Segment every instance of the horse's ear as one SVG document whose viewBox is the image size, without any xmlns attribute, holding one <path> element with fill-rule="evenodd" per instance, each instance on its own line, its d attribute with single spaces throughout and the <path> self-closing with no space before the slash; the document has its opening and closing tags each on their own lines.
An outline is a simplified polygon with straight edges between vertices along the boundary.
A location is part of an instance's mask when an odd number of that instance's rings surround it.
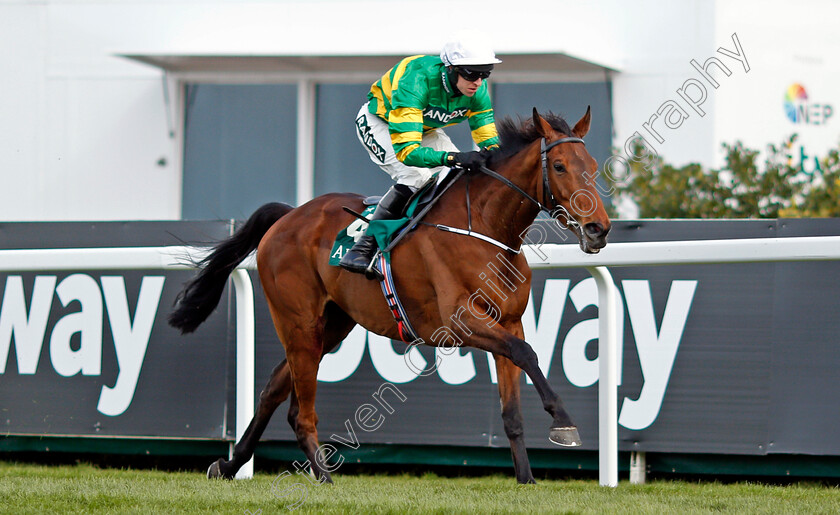
<svg viewBox="0 0 840 515">
<path fill-rule="evenodd" d="M 572 135 L 579 138 L 583 138 L 589 131 L 590 125 L 591 115 L 590 117 L 591 106 L 588 106 L 586 112 L 582 118 L 577 122 L 572 131 Z"/>
<path fill-rule="evenodd" d="M 535 106 L 533 109 L 533 122 L 534 126 L 542 137 L 547 138 L 550 134 L 552 130 L 548 122 L 543 119 L 539 114 Z"/>
</svg>

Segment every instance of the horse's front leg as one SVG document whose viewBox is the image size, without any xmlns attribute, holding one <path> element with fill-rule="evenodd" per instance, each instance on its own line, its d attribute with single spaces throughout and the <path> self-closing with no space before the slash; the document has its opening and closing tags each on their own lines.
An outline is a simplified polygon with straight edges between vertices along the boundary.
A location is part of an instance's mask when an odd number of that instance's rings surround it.
<svg viewBox="0 0 840 515">
<path fill-rule="evenodd" d="M 541 399 L 544 408 L 553 418 L 549 436 L 550 441 L 561 446 L 575 447 L 581 445 L 578 431 L 567 412 L 560 398 L 551 387 L 543 373 L 539 368 L 537 356 L 529 344 L 509 330 L 493 320 L 481 319 L 475 319 L 466 325 L 470 333 L 463 345 L 475 347 L 508 359 L 515 365 L 523 370 L 531 379 Z"/>
<path fill-rule="evenodd" d="M 511 452 L 516 478 L 520 484 L 535 483 L 530 466 L 524 439 L 524 431 L 520 400 L 520 382 L 522 370 L 514 365 L 509 359 L 496 355 L 495 359 L 499 390 L 501 401 L 501 411 L 505 432 L 510 442 Z"/>
</svg>

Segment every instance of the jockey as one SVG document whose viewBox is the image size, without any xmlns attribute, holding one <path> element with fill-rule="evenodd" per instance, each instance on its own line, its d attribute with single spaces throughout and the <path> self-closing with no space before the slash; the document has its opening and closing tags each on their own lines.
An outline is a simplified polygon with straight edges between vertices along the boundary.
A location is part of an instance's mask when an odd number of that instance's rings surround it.
<svg viewBox="0 0 840 515">
<path fill-rule="evenodd" d="M 370 219 L 398 219 L 412 194 L 434 178 L 441 171 L 456 165 L 473 171 L 485 164 L 487 153 L 478 151 L 459 152 L 442 128 L 468 120 L 474 142 L 482 150 L 498 147 L 498 138 L 486 80 L 496 64 L 501 62 L 487 43 L 477 34 L 468 34 L 445 44 L 439 57 L 418 55 L 405 58 L 374 83 L 356 119 L 357 136 L 367 151 L 371 160 L 397 181 L 382 198 Z M 374 236 L 363 235 L 340 261 L 340 266 L 352 272 L 367 273 L 370 278 L 377 276 L 371 265 L 377 246 Z"/>
</svg>

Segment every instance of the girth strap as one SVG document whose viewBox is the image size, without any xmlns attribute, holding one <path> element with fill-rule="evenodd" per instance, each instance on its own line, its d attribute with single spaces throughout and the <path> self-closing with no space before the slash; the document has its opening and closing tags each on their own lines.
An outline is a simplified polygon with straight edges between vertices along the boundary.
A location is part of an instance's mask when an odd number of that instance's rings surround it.
<svg viewBox="0 0 840 515">
<path fill-rule="evenodd" d="M 381 287 L 387 304 L 397 324 L 399 335 L 403 342 L 410 343 L 415 341 L 419 338 L 414 330 L 408 318 L 408 316 L 398 297 L 391 272 L 391 265 L 381 253 L 378 257 L 380 269 L 382 273 Z"/>
</svg>

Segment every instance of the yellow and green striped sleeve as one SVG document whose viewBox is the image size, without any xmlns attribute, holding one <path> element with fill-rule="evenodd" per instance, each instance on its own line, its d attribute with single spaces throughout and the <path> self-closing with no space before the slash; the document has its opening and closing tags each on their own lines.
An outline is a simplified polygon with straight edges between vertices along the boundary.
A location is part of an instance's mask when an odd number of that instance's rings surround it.
<svg viewBox="0 0 840 515">
<path fill-rule="evenodd" d="M 489 95 L 485 87 L 485 92 L 480 98 L 476 98 L 474 102 L 473 108 L 468 114 L 468 120 L 473 140 L 481 149 L 499 147 L 499 140 L 495 123 L 493 110 Z"/>
<path fill-rule="evenodd" d="M 406 165 L 428 168 L 441 166 L 447 153 L 439 151 L 421 145 L 423 133 L 423 114 L 421 108 L 411 107 L 394 108 L 389 115 L 389 126 L 392 145 L 398 159 Z"/>
</svg>

